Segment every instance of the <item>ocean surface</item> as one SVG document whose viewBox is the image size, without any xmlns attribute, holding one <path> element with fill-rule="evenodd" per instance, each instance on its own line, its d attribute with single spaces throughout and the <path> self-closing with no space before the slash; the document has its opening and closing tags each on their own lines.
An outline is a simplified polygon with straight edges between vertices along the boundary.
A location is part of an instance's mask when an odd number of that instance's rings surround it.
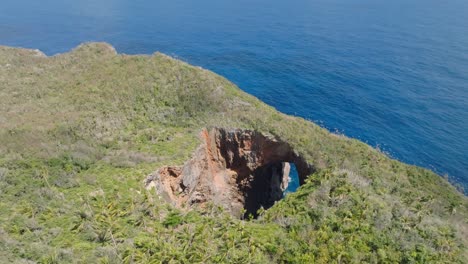
<svg viewBox="0 0 468 264">
<path fill-rule="evenodd" d="M 159 51 L 211 70 L 226 77 L 243 89 L 283 112 L 303 117 L 331 130 L 359 139 L 379 148 L 398 160 L 432 169 L 442 175 L 447 174 L 452 181 L 468 187 L 468 1 L 464 0 L 288 0 L 241 0 L 233 1 L 211 0 L 20 0 L 2 0 L 0 7 L 0 45 L 37 48 L 49 55 L 68 51 L 82 42 L 93 41 L 105 41 L 111 43 L 119 52 L 131 54 L 149 54 Z"/>
</svg>

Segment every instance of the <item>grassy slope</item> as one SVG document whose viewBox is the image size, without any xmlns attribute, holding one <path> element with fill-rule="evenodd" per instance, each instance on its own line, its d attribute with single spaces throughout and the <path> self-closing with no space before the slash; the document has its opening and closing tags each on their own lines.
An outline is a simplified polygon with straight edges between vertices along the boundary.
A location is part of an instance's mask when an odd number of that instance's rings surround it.
<svg viewBox="0 0 468 264">
<path fill-rule="evenodd" d="M 442 178 L 429 171 L 392 160 L 364 143 L 331 133 L 304 119 L 284 115 L 243 92 L 222 77 L 163 55 L 141 56 L 118 55 L 106 44 L 93 43 L 80 46 L 69 53 L 45 58 L 30 50 L 0 47 L 0 262 L 83 263 L 156 262 L 190 263 L 203 262 L 263 263 L 272 261 L 305 263 L 392 262 L 467 262 L 468 200 Z M 232 219 L 215 206 L 202 212 L 180 212 L 164 204 L 154 193 L 143 190 L 142 181 L 146 175 L 162 165 L 182 164 L 199 143 L 197 134 L 205 126 L 249 128 L 276 135 L 288 141 L 319 170 L 300 189 L 262 214 L 261 219 L 250 221 Z"/>
</svg>

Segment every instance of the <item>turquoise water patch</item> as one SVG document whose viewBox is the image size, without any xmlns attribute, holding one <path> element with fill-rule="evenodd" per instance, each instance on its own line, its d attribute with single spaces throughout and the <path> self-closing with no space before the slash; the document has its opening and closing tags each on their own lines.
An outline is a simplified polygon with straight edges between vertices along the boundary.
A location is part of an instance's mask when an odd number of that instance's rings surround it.
<svg viewBox="0 0 468 264">
<path fill-rule="evenodd" d="M 290 164 L 291 168 L 289 176 L 289 181 L 288 188 L 283 192 L 284 196 L 285 196 L 290 193 L 295 192 L 300 186 L 299 176 L 295 164 L 291 163 Z"/>
</svg>

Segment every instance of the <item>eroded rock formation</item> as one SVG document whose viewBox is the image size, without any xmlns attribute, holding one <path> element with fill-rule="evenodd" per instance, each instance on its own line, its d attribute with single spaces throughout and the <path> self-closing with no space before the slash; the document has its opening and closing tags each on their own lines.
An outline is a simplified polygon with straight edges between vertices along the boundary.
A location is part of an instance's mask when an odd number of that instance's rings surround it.
<svg viewBox="0 0 468 264">
<path fill-rule="evenodd" d="M 240 217 L 244 210 L 255 215 L 260 206 L 267 209 L 283 197 L 283 191 L 287 188 L 290 169 L 290 163 L 294 163 L 298 171 L 301 184 L 313 170 L 311 166 L 292 149 L 288 143 L 255 131 L 247 130 L 229 130 L 218 128 L 214 128 L 210 130 L 203 130 L 201 134 L 202 142 L 193 155 L 183 166 L 170 166 L 161 168 L 146 178 L 146 188 L 155 188 L 159 195 L 167 201 L 177 207 L 192 206 L 203 206 L 210 201 L 227 209 L 232 215 Z"/>
</svg>

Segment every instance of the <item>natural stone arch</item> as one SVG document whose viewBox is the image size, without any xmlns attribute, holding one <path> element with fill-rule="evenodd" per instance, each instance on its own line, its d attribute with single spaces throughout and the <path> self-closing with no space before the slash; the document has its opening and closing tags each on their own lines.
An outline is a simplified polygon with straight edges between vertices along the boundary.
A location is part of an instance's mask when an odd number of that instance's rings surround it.
<svg viewBox="0 0 468 264">
<path fill-rule="evenodd" d="M 289 163 L 294 163 L 297 169 L 301 186 L 307 177 L 313 172 L 313 167 L 294 151 L 288 143 L 252 130 L 228 130 L 220 128 L 214 128 L 210 130 L 203 130 L 201 136 L 203 143 L 197 149 L 192 158 L 180 167 L 164 167 L 149 176 L 146 181 L 147 187 L 155 187 L 158 193 L 167 201 L 178 207 L 197 205 L 202 206 L 211 201 L 215 204 L 221 205 L 235 216 L 241 216 L 244 210 L 255 215 L 257 210 L 261 207 L 267 209 L 282 197 L 282 192 L 287 188 L 289 172 Z"/>
</svg>

